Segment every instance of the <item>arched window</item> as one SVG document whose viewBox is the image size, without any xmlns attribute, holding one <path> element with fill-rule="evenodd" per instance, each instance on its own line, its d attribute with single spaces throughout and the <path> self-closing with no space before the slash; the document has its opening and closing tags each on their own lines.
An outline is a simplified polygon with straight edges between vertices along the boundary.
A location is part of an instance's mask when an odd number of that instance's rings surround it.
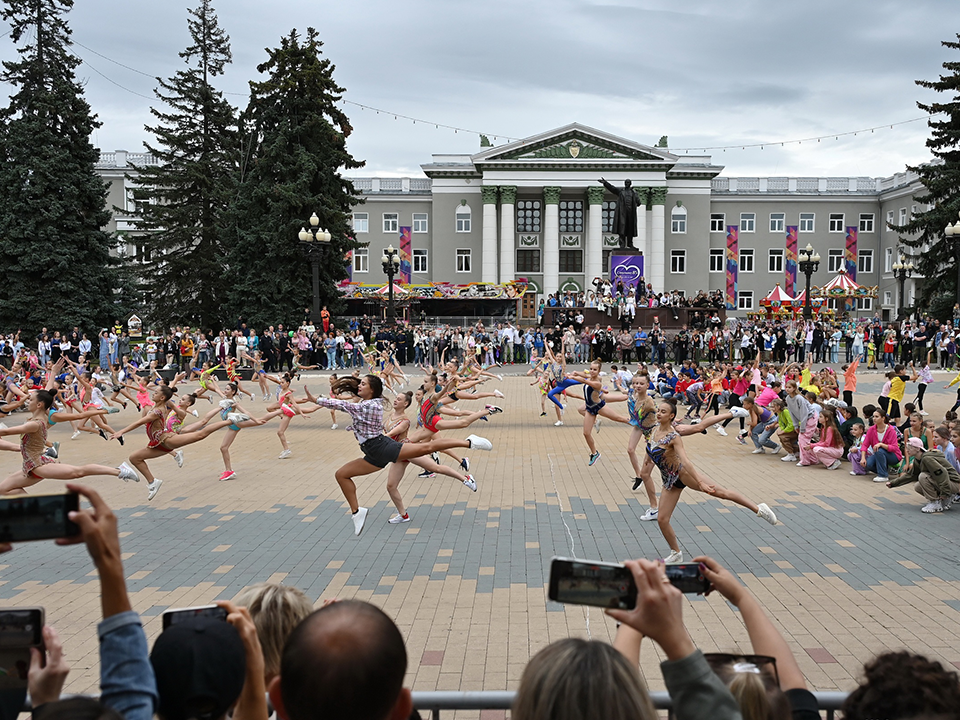
<svg viewBox="0 0 960 720">
<path fill-rule="evenodd" d="M 686 208 L 680 206 L 672 208 L 671 217 L 671 233 L 676 234 L 686 234 L 687 218 L 687 213 Z"/>
<path fill-rule="evenodd" d="M 469 205 L 462 205 L 457 207 L 455 217 L 457 233 L 467 233 L 471 232 L 471 210 Z"/>
</svg>

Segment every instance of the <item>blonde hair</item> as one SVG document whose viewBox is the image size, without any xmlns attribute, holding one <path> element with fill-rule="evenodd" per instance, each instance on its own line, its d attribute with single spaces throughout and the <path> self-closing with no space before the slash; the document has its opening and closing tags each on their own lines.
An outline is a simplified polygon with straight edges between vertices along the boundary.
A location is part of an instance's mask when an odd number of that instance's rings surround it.
<svg viewBox="0 0 960 720">
<path fill-rule="evenodd" d="M 657 715 L 646 688 L 641 681 L 638 668 L 631 666 L 620 653 L 607 643 L 568 638 L 551 644 L 536 654 L 528 663 L 522 675 L 512 711 L 513 720 L 583 720 L 597 717 L 606 720 L 656 720 Z"/>
<path fill-rule="evenodd" d="M 270 583 L 261 583 L 244 589 L 234 598 L 234 603 L 247 608 L 254 622 L 263 653 L 266 678 L 271 678 L 279 674 L 282 651 L 288 637 L 301 621 L 315 610 L 313 605 L 304 592 L 292 586 Z"/>
<path fill-rule="evenodd" d="M 789 704 L 783 692 L 769 673 L 746 672 L 738 671 L 728 664 L 716 669 L 716 673 L 727 686 L 739 705 L 744 720 L 788 720 L 791 714 Z"/>
</svg>

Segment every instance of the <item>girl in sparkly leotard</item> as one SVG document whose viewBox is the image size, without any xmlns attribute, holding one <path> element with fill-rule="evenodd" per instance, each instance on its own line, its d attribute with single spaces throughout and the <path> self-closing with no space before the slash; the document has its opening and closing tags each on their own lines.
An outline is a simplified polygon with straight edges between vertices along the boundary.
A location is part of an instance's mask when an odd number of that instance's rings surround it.
<svg viewBox="0 0 960 720">
<path fill-rule="evenodd" d="M 658 405 L 656 418 L 659 425 L 650 433 L 646 448 L 648 458 L 660 469 L 663 480 L 659 511 L 657 518 L 659 527 L 671 550 L 666 562 L 674 563 L 683 561 L 677 538 L 670 524 L 671 517 L 685 486 L 724 500 L 730 500 L 748 509 L 771 524 L 777 524 L 776 516 L 766 504 L 756 504 L 737 491 L 728 490 L 712 482 L 695 468 L 686 456 L 680 432 L 674 425 L 677 410 L 675 403 L 669 400 L 663 400 Z"/>
</svg>

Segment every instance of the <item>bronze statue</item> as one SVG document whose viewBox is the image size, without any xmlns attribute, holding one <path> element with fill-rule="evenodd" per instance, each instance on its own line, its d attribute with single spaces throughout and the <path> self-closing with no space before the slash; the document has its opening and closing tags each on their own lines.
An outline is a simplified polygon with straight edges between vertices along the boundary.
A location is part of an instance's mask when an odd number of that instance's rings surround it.
<svg viewBox="0 0 960 720">
<path fill-rule="evenodd" d="M 631 179 L 625 179 L 623 189 L 617 188 L 603 178 L 599 179 L 608 191 L 617 196 L 617 202 L 612 227 L 619 237 L 619 248 L 633 248 L 633 239 L 637 236 L 637 210 L 641 203 L 638 194 L 632 187 Z"/>
</svg>

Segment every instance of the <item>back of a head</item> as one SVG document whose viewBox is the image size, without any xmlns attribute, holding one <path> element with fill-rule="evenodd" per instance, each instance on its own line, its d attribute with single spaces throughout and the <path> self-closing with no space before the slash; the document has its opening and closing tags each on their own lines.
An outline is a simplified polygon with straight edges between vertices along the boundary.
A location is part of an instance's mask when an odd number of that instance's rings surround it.
<svg viewBox="0 0 960 720">
<path fill-rule="evenodd" d="M 748 671 L 739 671 L 733 665 L 725 665 L 716 669 L 716 673 L 728 687 L 740 707 L 743 720 L 789 720 L 791 716 L 791 708 L 789 702 L 772 675 L 757 671 L 756 667 Z"/>
<path fill-rule="evenodd" d="M 960 680 L 957 673 L 945 669 L 940 663 L 906 651 L 882 653 L 865 664 L 863 681 L 848 697 L 843 705 L 842 712 L 846 720 L 866 720 L 870 718 L 887 718 L 891 720 L 925 719 L 934 720 L 960 718 Z"/>
<path fill-rule="evenodd" d="M 657 716 L 649 695 L 640 678 L 638 669 L 631 666 L 620 653 L 607 643 L 568 638 L 551 644 L 535 655 L 528 663 L 522 675 L 512 712 L 513 720 L 586 720 L 590 718 L 603 718 L 607 720 L 654 720 Z"/>
<path fill-rule="evenodd" d="M 290 634 L 281 659 L 280 688 L 286 715 L 291 720 L 311 720 L 321 717 L 330 718 L 349 717 L 355 720 L 384 720 L 400 695 L 407 664 L 407 655 L 402 635 L 396 625 L 382 610 L 366 602 L 347 600 L 334 603 L 311 614 Z"/>
<path fill-rule="evenodd" d="M 247 608 L 256 627 L 264 658 L 265 674 L 267 678 L 279 675 L 281 657 L 285 643 L 291 632 L 315 609 L 306 595 L 297 588 L 274 583 L 262 583 L 244 589 L 234 599 L 235 604 Z"/>
<path fill-rule="evenodd" d="M 73 697 L 71 698 L 45 703 L 34 709 L 31 716 L 35 720 L 123 720 L 122 715 L 114 709 L 104 705 L 97 698 L 83 697 Z"/>
</svg>

